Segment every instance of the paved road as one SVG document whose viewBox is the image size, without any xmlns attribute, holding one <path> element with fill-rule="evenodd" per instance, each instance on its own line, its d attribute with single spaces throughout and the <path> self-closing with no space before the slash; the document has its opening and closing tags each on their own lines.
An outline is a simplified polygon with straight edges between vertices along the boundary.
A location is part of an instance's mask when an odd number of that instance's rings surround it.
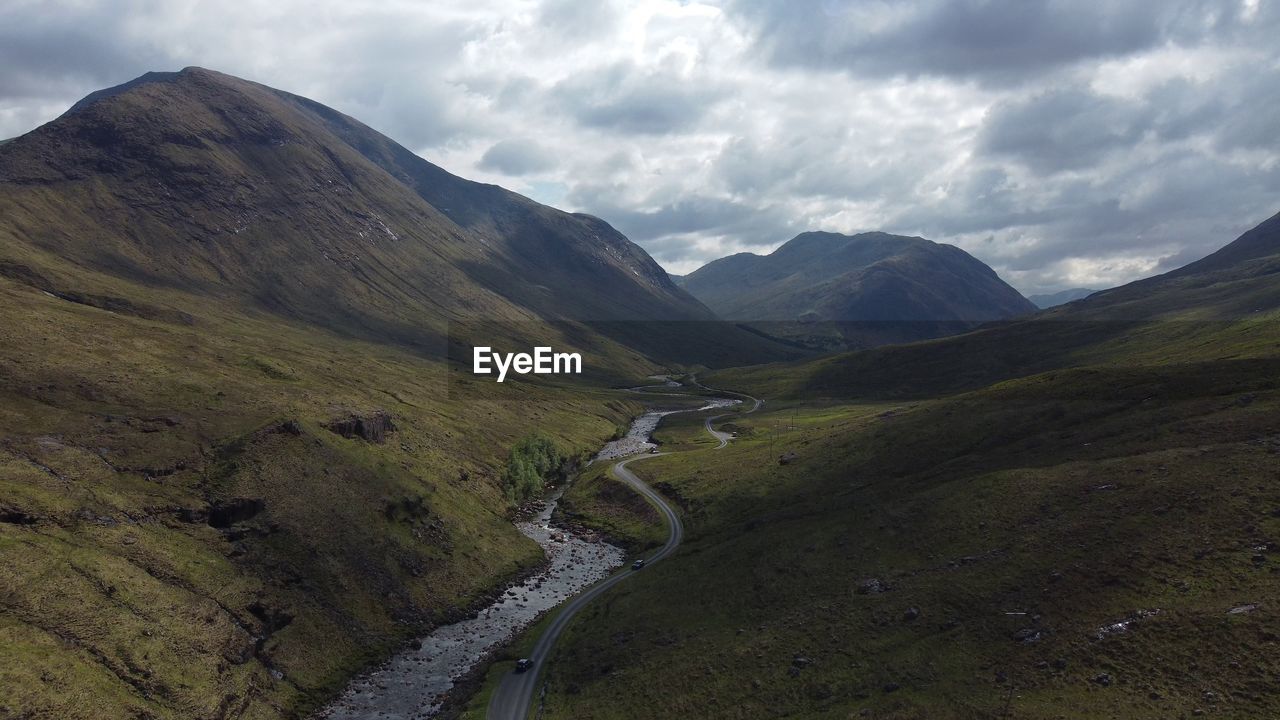
<svg viewBox="0 0 1280 720">
<path fill-rule="evenodd" d="M 534 703 L 534 698 L 539 686 L 541 672 L 553 646 L 576 613 L 601 594 L 638 571 L 628 568 L 593 586 L 568 602 L 559 612 L 537 641 L 529 657 L 534 666 L 523 673 L 507 672 L 492 695 L 487 711 L 487 720 L 526 720 Z M 626 466 L 631 463 L 670 453 L 655 453 L 636 456 L 617 462 L 612 469 L 614 475 L 630 485 L 654 504 L 666 520 L 670 531 L 667 541 L 659 550 L 648 558 L 646 564 L 651 565 L 672 554 L 684 537 L 684 529 L 678 515 L 662 496 L 638 478 Z M 710 426 L 712 421 L 726 415 L 720 415 L 706 420 L 706 429 L 721 442 L 716 449 L 723 448 L 728 442 L 729 434 L 716 431 Z M 753 412 L 760 407 L 762 401 L 743 395 L 755 403 L 749 412 Z"/>
<path fill-rule="evenodd" d="M 704 424 L 706 431 L 719 441 L 718 449 L 725 447 L 734 436 L 730 433 L 715 430 L 712 423 L 724 417 L 732 416 L 733 412 L 719 415 L 706 418 Z M 762 401 L 752 397 L 743 395 L 754 403 L 751 409 L 743 414 L 754 412 L 761 406 Z"/>
</svg>

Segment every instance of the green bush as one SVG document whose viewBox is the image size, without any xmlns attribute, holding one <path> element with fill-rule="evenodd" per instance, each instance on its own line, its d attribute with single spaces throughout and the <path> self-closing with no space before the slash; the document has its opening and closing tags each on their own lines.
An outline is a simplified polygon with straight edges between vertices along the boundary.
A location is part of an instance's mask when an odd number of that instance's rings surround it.
<svg viewBox="0 0 1280 720">
<path fill-rule="evenodd" d="M 507 498 L 515 504 L 535 496 L 540 492 L 543 485 L 560 474 L 565 458 L 553 441 L 542 434 L 533 434 L 522 439 L 512 448 L 503 478 Z"/>
</svg>

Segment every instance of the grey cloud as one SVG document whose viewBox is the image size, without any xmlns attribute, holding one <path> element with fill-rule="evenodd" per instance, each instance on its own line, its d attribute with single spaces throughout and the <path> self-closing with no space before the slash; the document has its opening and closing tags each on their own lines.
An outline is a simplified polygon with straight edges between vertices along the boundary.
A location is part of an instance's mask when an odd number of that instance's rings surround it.
<svg viewBox="0 0 1280 720">
<path fill-rule="evenodd" d="M 755 35 L 758 48 L 779 64 L 845 70 L 868 75 L 936 76 L 966 78 L 1001 83 L 1032 77 L 1084 60 L 1124 56 L 1172 41 L 1195 42 L 1212 35 L 1228 36 L 1242 27 L 1240 6 L 1206 0 L 1161 1 L 1133 0 L 1087 3 L 1070 0 L 929 0 L 870 3 L 857 0 L 839 0 L 801 5 L 785 0 L 735 0 L 729 8 Z"/>
<path fill-rule="evenodd" d="M 1161 84 L 1139 97 L 1106 96 L 1081 86 L 1057 87 L 1033 96 L 1015 97 L 994 107 L 986 118 L 978 143 L 978 153 L 1015 160 L 1044 175 L 1094 166 L 1112 153 L 1137 153 L 1140 141 L 1167 144 L 1197 136 L 1212 137 L 1218 149 L 1280 149 L 1280 139 L 1274 131 L 1274 118 L 1280 115 L 1280 68 L 1263 68 L 1235 78 L 1235 82 L 1203 86 L 1180 78 Z"/>
<path fill-rule="evenodd" d="M 1248 150 L 1265 149 L 1280 150 L 1280 134 L 1277 130 L 1277 120 L 1280 116 L 1280 66 L 1257 68 L 1240 78 L 1240 82 L 1232 86 L 1217 89 L 1218 101 L 1205 108 L 1207 115 L 1211 109 L 1220 115 L 1220 128 L 1217 133 L 1218 145 L 1223 150 L 1243 149 Z"/>
<path fill-rule="evenodd" d="M 690 129 L 715 104 L 724 97 L 724 89 L 710 82 L 684 79 L 672 72 L 643 70 L 628 62 L 618 62 L 607 67 L 577 74 L 558 84 L 552 91 L 552 97 L 557 104 L 572 113 L 581 125 L 595 129 L 615 131 L 628 134 L 655 135 L 673 133 Z"/>
<path fill-rule="evenodd" d="M 1080 87 L 1054 90 L 1029 98 L 1012 100 L 996 107 L 988 117 L 979 140 L 979 151 L 1016 158 L 1040 173 L 1048 173 L 1091 166 L 1113 150 L 1132 149 L 1150 123 L 1148 108 L 1109 97 L 1102 97 Z"/>
<path fill-rule="evenodd" d="M 534 141 L 527 139 L 518 140 L 510 139 L 497 142 L 485 152 L 477 166 L 483 169 L 493 170 L 512 176 L 519 176 L 548 170 L 556 166 L 556 157 Z"/>
<path fill-rule="evenodd" d="M 1186 150 L 1159 163 L 1157 172 L 1142 163 L 1109 169 L 1105 174 L 1056 184 L 1036 198 L 1019 188 L 1006 188 L 992 195 L 982 194 L 988 183 L 976 177 L 961 187 L 960 195 L 937 207 L 923 207 L 899 214 L 892 222 L 896 226 L 934 239 L 986 233 L 1001 238 L 1035 238 L 1035 243 L 1011 256 L 1003 251 L 999 239 L 970 250 L 1000 270 L 1034 275 L 1065 258 L 1104 258 L 1120 256 L 1143 256 L 1158 260 L 1154 272 L 1163 272 L 1212 252 L 1273 212 L 1280 194 L 1280 167 L 1259 170 Z M 1148 190 L 1141 197 L 1119 200 L 1128 189 L 1145 184 Z M 1055 285 L 1050 277 L 1041 285 L 1022 289 L 1037 290 Z"/>
<path fill-rule="evenodd" d="M 623 205 L 614 200 L 618 188 L 578 186 L 569 197 L 570 202 L 593 214 L 606 218 L 622 232 L 642 245 L 659 259 L 672 261 L 689 259 L 687 255 L 671 255 L 673 247 L 688 250 L 693 244 L 671 240 L 683 236 L 720 236 L 732 238 L 740 247 L 762 247 L 778 243 L 796 234 L 794 219 L 785 207 L 741 203 L 730 199 L 693 195 L 681 196 L 677 199 L 640 210 Z"/>
<path fill-rule="evenodd" d="M 140 39 L 123 42 L 125 19 L 115 8 L 90 4 L 56 11 L 41 3 L 11 3 L 0 8 L 0 106 L 62 105 L 67 106 L 92 91 L 122 83 L 152 69 L 179 69 L 178 59 L 161 44 Z M 31 129 L 30 127 L 0 127 L 0 136 L 7 137 Z"/>
<path fill-rule="evenodd" d="M 23 98 L 67 106 L 92 91 L 124 82 L 152 70 L 176 70 L 189 65 L 204 66 L 310 96 L 354 115 L 414 149 L 448 141 L 476 123 L 458 111 L 455 93 L 438 69 L 452 63 L 466 43 L 487 31 L 485 22 L 426 18 L 406 19 L 380 7 L 354 14 L 339 6 L 309 7 L 309 14 L 287 13 L 287 8 L 276 8 L 279 17 L 297 18 L 286 26 L 252 5 L 202 7 L 186 13 L 167 3 L 120 4 L 103 0 L 96 2 L 19 3 L 0 10 L 0 108 Z"/>
</svg>

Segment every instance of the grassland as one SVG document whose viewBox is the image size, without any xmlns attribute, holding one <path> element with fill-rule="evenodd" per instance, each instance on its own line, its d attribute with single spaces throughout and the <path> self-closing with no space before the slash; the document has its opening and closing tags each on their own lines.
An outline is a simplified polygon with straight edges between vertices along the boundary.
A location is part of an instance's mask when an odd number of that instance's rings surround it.
<svg viewBox="0 0 1280 720">
<path fill-rule="evenodd" d="M 1163 302 L 1172 314 L 1162 322 L 1080 322 L 1010 325 L 948 340 L 834 357 L 795 366 L 766 366 L 713 373 L 707 383 L 744 390 L 769 400 L 762 412 L 722 421 L 739 433 L 727 449 L 712 452 L 699 444 L 691 417 L 663 424 L 657 435 L 680 452 L 638 465 L 635 471 L 681 505 L 688 535 L 677 557 L 614 591 L 573 625 L 548 669 L 547 718 L 697 717 L 895 717 L 1269 717 L 1279 715 L 1276 600 L 1280 593 L 1276 550 L 1280 528 L 1280 320 L 1266 275 L 1235 284 L 1236 299 L 1210 283 L 1192 284 L 1197 303 L 1137 297 L 1133 303 Z M 1249 313 L 1219 313 L 1249 304 Z"/>
<path fill-rule="evenodd" d="M 499 472 L 511 445 L 534 425 L 571 456 L 582 459 L 641 407 L 625 395 L 578 386 L 479 381 L 408 350 L 331 335 L 315 328 L 98 276 L 76 280 L 96 296 L 130 297 L 134 305 L 176 310 L 153 319 L 57 297 L 25 283 L 0 277 L 0 502 L 0 716 L 42 718 L 154 717 L 185 718 L 297 716 L 325 699 L 357 671 L 425 628 L 458 616 L 506 579 L 542 562 L 541 550 L 511 527 Z M 330 431 L 334 420 L 370 416 L 386 411 L 395 425 L 382 444 Z"/>
</svg>

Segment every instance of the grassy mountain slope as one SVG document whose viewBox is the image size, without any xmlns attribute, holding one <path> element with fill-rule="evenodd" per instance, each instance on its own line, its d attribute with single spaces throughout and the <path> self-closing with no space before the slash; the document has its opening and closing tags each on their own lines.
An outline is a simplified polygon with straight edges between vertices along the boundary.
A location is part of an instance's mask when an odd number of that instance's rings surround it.
<svg viewBox="0 0 1280 720">
<path fill-rule="evenodd" d="M 171 287 L 361 338 L 389 341 L 443 356 L 448 333 L 468 335 L 471 322 L 507 323 L 512 334 L 545 332 L 536 323 L 547 321 L 652 321 L 703 322 L 713 329 L 687 335 L 694 348 L 722 345 L 759 359 L 779 356 L 780 347 L 729 326 L 715 325 L 712 313 L 672 283 L 648 255 L 599 219 L 557 211 L 499 188 L 454 177 L 356 121 L 309 100 L 208 70 L 189 68 L 177 73 L 154 73 L 87 98 L 58 119 L 5 145 L 0 157 L 0 261 L 48 274 L 67 263 L 152 287 Z M 682 360 L 697 361 L 678 342 L 672 349 Z M 663 348 L 651 342 L 640 349 L 659 356 Z"/>
<path fill-rule="evenodd" d="M 1 704 L 17 717 L 282 717 L 313 705 L 340 687 L 348 676 L 426 626 L 449 619 L 510 575 L 541 561 L 541 551 L 511 528 L 497 468 L 532 419 L 571 453 L 587 453 L 625 421 L 627 406 L 579 388 L 474 381 L 405 350 L 224 310 L 204 310 L 191 325 L 147 319 L 60 299 L 15 281 L 0 279 L 3 384 L 0 388 L 0 544 L 5 660 L 0 665 Z M 336 433 L 333 422 L 380 412 L 389 413 L 395 429 L 380 443 Z M 119 285 L 112 294 L 138 297 Z"/>
<path fill-rule="evenodd" d="M 1280 628 L 1270 607 L 1280 589 L 1274 569 L 1280 495 L 1276 481 L 1280 365 L 1273 359 L 1131 369 L 1088 369 L 1036 376 L 951 398 L 910 403 L 784 408 L 735 420 L 741 439 L 724 451 L 702 451 L 655 459 L 637 470 L 684 505 L 690 535 L 680 556 L 620 588 L 577 625 L 551 666 L 548 718 L 667 717 L 895 717 L 1180 717 L 1201 709 L 1232 717 L 1268 717 L 1280 711 L 1271 687 Z M 797 455 L 785 466 L 775 460 L 786 451 Z"/>
<path fill-rule="evenodd" d="M 691 450 L 643 463 L 635 469 L 684 507 L 688 537 L 680 555 L 625 584 L 576 625 L 549 670 L 548 717 L 960 717 L 1270 717 L 1280 712 L 1273 686 L 1280 629 L 1272 604 L 1280 592 L 1275 553 L 1280 532 L 1280 304 L 1272 250 L 1110 291 L 1030 321 L 906 347 L 885 348 L 798 366 L 728 371 L 707 381 L 766 396 L 766 409 L 731 421 L 740 438 L 723 450 Z M 671 444 L 687 448 L 701 430 L 691 423 L 667 429 Z M 602 491 L 592 506 L 598 516 L 609 516 Z"/>
</svg>

